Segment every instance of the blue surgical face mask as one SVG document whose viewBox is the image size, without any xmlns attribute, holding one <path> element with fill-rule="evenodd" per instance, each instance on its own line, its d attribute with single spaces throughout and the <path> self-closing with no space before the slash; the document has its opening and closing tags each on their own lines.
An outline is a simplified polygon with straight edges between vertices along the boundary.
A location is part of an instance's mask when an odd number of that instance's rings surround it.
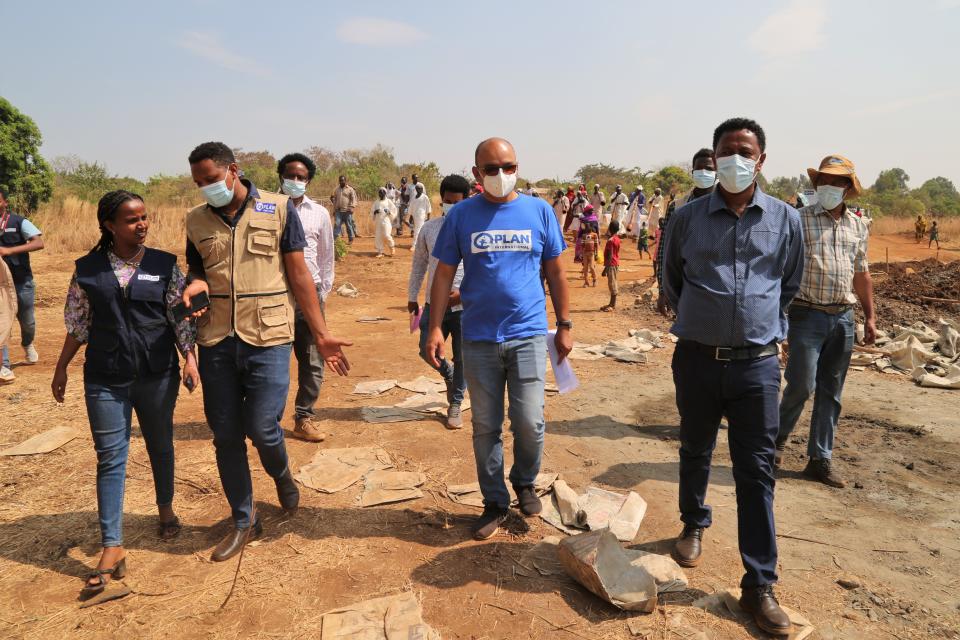
<svg viewBox="0 0 960 640">
<path fill-rule="evenodd" d="M 845 190 L 844 188 L 827 185 L 821 185 L 816 188 L 818 202 L 826 211 L 831 211 L 839 206 L 843 201 Z"/>
<path fill-rule="evenodd" d="M 698 188 L 704 189 L 712 187 L 716 182 L 716 171 L 701 169 L 692 171 L 692 177 L 695 184 Z"/>
<path fill-rule="evenodd" d="M 219 208 L 227 205 L 233 200 L 236 178 L 234 180 L 234 188 L 227 188 L 226 183 L 226 175 L 224 179 L 213 184 L 201 187 L 201 191 L 208 204 L 212 207 Z M 228 169 L 227 175 L 231 175 Z"/>
<path fill-rule="evenodd" d="M 716 161 L 720 185 L 729 193 L 741 193 L 753 184 L 755 176 L 756 161 L 736 154 L 728 156 L 718 157 Z"/>
<path fill-rule="evenodd" d="M 283 179 L 282 186 L 281 188 L 283 193 L 295 199 L 301 197 L 305 194 L 307 183 L 299 181 L 295 179 Z"/>
</svg>

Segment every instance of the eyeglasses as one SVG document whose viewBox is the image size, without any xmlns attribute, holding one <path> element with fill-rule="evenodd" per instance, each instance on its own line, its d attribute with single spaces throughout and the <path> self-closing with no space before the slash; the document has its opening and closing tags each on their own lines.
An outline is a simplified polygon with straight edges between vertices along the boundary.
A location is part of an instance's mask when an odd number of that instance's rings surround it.
<svg viewBox="0 0 960 640">
<path fill-rule="evenodd" d="M 514 163 L 512 164 L 497 165 L 491 164 L 480 167 L 480 171 L 487 176 L 494 176 L 498 174 L 501 169 L 506 174 L 515 174 L 519 165 Z"/>
</svg>

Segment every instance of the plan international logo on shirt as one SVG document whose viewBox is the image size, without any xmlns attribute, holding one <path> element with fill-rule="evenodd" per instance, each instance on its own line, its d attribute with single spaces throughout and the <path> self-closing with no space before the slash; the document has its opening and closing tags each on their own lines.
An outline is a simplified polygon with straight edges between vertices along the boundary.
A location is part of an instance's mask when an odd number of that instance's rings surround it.
<svg viewBox="0 0 960 640">
<path fill-rule="evenodd" d="M 471 253 L 499 252 L 504 251 L 532 251 L 532 230 L 527 230 L 489 230 L 471 234 Z"/>
<path fill-rule="evenodd" d="M 261 201 L 257 201 L 254 208 L 255 212 L 262 213 L 271 214 L 275 214 L 276 210 L 276 204 Z"/>
</svg>

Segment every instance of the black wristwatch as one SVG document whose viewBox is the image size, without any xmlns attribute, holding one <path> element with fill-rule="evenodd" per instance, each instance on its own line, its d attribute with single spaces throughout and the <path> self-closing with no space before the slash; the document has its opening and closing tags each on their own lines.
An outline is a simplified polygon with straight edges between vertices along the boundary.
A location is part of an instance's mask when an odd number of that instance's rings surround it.
<svg viewBox="0 0 960 640">
<path fill-rule="evenodd" d="M 573 322 L 570 320 L 559 320 L 555 323 L 558 328 L 562 327 L 572 331 L 573 326 Z"/>
</svg>

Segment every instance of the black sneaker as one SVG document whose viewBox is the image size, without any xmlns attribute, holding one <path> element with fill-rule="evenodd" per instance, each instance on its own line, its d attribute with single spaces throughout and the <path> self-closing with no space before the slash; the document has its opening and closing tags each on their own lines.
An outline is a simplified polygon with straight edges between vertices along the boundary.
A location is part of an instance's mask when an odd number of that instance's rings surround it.
<svg viewBox="0 0 960 640">
<path fill-rule="evenodd" d="M 518 499 L 520 509 L 524 516 L 529 517 L 539 515 L 542 510 L 542 504 L 540 499 L 537 495 L 533 486 L 521 487 L 513 486 Z"/>
<path fill-rule="evenodd" d="M 505 521 L 509 513 L 508 509 L 502 508 L 495 505 L 485 505 L 483 512 L 474 525 L 472 529 L 474 539 L 479 540 L 486 540 L 496 535 L 499 530 L 500 525 Z"/>
<path fill-rule="evenodd" d="M 289 468 L 284 471 L 284 473 L 279 478 L 275 479 L 279 503 L 283 510 L 291 514 L 295 513 L 298 507 L 300 494 Z"/>
</svg>

